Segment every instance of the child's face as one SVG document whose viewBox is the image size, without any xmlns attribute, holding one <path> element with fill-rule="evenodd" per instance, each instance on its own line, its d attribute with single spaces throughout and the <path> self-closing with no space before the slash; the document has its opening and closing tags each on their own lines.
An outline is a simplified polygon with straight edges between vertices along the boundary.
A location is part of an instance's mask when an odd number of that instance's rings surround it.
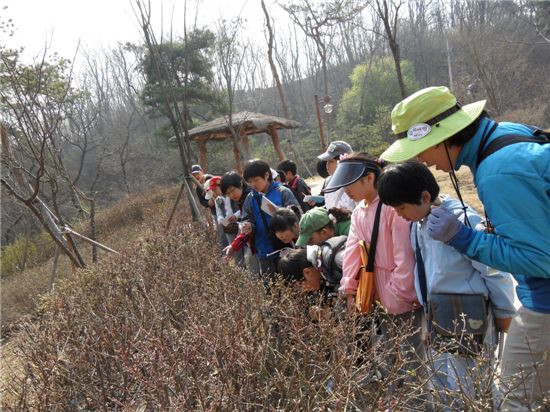
<svg viewBox="0 0 550 412">
<path fill-rule="evenodd" d="M 202 171 L 198 171 L 191 174 L 201 183 L 204 183 L 205 181 L 205 177 L 203 172 Z"/>
<path fill-rule="evenodd" d="M 350 185 L 345 187 L 345 192 L 353 201 L 358 202 L 365 199 L 372 199 L 376 197 L 377 193 L 373 183 L 374 181 L 374 173 L 370 173 L 362 178 Z"/>
<path fill-rule="evenodd" d="M 430 197 L 429 191 L 423 191 L 421 198 L 421 203 L 419 204 L 404 203 L 398 206 L 394 206 L 394 209 L 399 216 L 409 221 L 417 222 L 425 218 L 429 214 L 431 206 Z"/>
<path fill-rule="evenodd" d="M 308 267 L 303 270 L 304 278 L 302 282 L 302 291 L 307 292 L 316 291 L 320 289 L 320 284 L 321 276 L 320 271 L 312 267 Z"/>
<path fill-rule="evenodd" d="M 242 189 L 234 186 L 229 186 L 226 191 L 226 196 L 230 198 L 231 200 L 235 201 L 239 201 L 242 195 Z"/>
<path fill-rule="evenodd" d="M 287 230 L 283 231 L 279 231 L 275 232 L 276 237 L 284 243 L 290 243 L 295 239 L 296 239 L 298 235 L 299 229 L 297 224 L 294 224 L 293 227 Z"/>
<path fill-rule="evenodd" d="M 333 175 L 338 165 L 338 160 L 337 158 L 333 158 L 333 159 L 328 160 L 326 164 L 326 168 L 327 172 L 329 175 Z"/>
<path fill-rule="evenodd" d="M 290 182 L 294 179 L 294 175 L 290 171 L 286 171 L 285 174 L 285 182 Z"/>
<path fill-rule="evenodd" d="M 322 228 L 321 230 L 313 232 L 313 233 L 310 238 L 308 244 L 313 245 L 319 245 L 328 239 L 334 236 L 334 230 L 327 228 Z"/>
<path fill-rule="evenodd" d="M 269 175 L 267 172 L 263 177 L 259 176 L 251 178 L 252 179 L 247 180 L 247 183 L 255 190 L 262 193 L 267 193 L 268 189 L 269 189 L 270 183 L 268 179 Z"/>
</svg>

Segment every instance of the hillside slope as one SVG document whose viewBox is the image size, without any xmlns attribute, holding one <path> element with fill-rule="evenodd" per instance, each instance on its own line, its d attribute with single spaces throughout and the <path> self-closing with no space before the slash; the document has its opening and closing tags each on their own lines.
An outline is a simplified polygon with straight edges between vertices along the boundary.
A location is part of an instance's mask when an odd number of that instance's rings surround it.
<svg viewBox="0 0 550 412">
<path fill-rule="evenodd" d="M 98 213 L 96 224 L 98 241 L 118 251 L 123 251 L 137 238 L 162 229 L 166 221 L 179 188 L 173 186 L 154 189 L 148 192 L 134 195 L 115 205 Z M 42 294 L 48 291 L 52 268 L 52 258 L 40 264 L 27 269 L 21 273 L 16 273 L 9 276 L 2 276 L 1 286 L 2 336 L 20 316 L 32 314 Z M 64 256 L 59 256 L 56 280 L 60 281 L 71 277 L 74 271 L 68 259 Z M 85 261 L 91 264 L 91 247 L 86 242 L 80 242 L 79 247 Z M 87 223 L 78 226 L 76 230 L 86 234 Z M 106 258 L 110 253 L 98 250 L 99 260 Z M 184 206 L 180 203 L 179 214 L 180 219 Z"/>
</svg>

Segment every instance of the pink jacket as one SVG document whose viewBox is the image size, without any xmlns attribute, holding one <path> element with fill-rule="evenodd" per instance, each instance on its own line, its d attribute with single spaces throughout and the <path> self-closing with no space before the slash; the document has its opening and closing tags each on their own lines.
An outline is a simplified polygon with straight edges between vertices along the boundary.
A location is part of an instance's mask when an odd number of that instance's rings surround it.
<svg viewBox="0 0 550 412">
<path fill-rule="evenodd" d="M 419 307 L 416 292 L 414 286 L 414 274 L 415 258 L 410 239 L 410 223 L 398 216 L 393 208 L 383 205 L 381 213 L 377 248 L 375 259 L 375 284 L 377 292 L 377 299 L 389 313 L 395 315 L 404 313 Z M 343 265 L 343 275 L 340 285 L 340 290 L 347 294 L 355 294 L 357 287 L 357 276 L 361 262 L 358 241 L 363 240 L 370 243 L 376 209 L 379 201 L 378 196 L 370 205 L 366 205 L 364 201 L 360 202 L 354 210 L 352 215 L 349 235 L 347 240 Z"/>
</svg>

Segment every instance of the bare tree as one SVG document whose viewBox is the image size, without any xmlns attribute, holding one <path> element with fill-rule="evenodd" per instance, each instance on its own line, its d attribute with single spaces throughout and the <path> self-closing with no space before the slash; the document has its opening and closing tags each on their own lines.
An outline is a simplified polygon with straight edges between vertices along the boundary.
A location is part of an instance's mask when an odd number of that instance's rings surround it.
<svg viewBox="0 0 550 412">
<path fill-rule="evenodd" d="M 151 26 L 151 9 L 141 0 L 136 0 L 137 11 L 136 16 L 141 27 L 147 49 L 149 53 L 158 82 L 163 107 L 175 135 L 178 146 L 183 172 L 185 177 L 182 185 L 186 190 L 187 197 L 191 206 L 193 218 L 201 221 L 201 214 L 194 196 L 191 172 L 191 165 L 194 157 L 189 134 L 187 113 L 188 113 L 187 93 L 189 82 L 189 62 L 186 58 L 183 83 L 175 73 L 169 71 L 171 66 L 164 60 L 164 56 L 160 51 L 159 44 Z M 176 97 L 172 88 L 174 80 L 184 91 L 184 98 L 180 106 L 180 102 Z M 184 17 L 184 47 L 188 46 L 187 35 L 186 11 Z M 165 226 L 169 228 L 173 213 Z"/>
<path fill-rule="evenodd" d="M 404 99 L 407 95 L 401 69 L 401 61 L 399 44 L 397 41 L 397 35 L 399 16 L 399 10 L 404 4 L 403 0 L 394 1 L 382 0 L 375 0 L 373 8 L 382 21 L 388 42 L 394 61 L 397 78 L 402 98 Z"/>
<path fill-rule="evenodd" d="M 281 7 L 288 13 L 293 22 L 301 28 L 305 35 L 313 40 L 318 54 L 321 61 L 321 69 L 325 96 L 329 96 L 328 65 L 328 60 L 334 28 L 339 22 L 350 20 L 365 7 L 361 4 L 357 4 L 352 0 L 334 0 L 318 4 L 310 0 L 300 0 L 296 2 L 280 3 Z"/>
<path fill-rule="evenodd" d="M 265 26 L 267 30 L 268 39 L 267 40 L 268 50 L 267 54 L 269 63 L 274 81 L 276 85 L 280 101 L 283 109 L 284 117 L 288 119 L 289 115 L 288 106 L 286 102 L 283 89 L 277 69 L 274 60 L 273 56 L 274 42 L 274 36 L 271 19 L 264 2 L 264 0 L 261 0 L 261 4 L 265 19 Z"/>
<path fill-rule="evenodd" d="M 64 59 L 47 61 L 47 51 L 44 51 L 42 60 L 28 66 L 19 63 L 17 51 L 1 49 L 0 54 L 1 75 L 0 100 L 3 107 L 5 118 L 0 127 L 2 143 L 2 164 L 7 172 L 2 174 L 1 183 L 3 188 L 29 210 L 37 219 L 56 244 L 76 267 L 84 267 L 85 264 L 73 238 L 69 235 L 64 235 L 63 229 L 66 224 L 57 202 L 61 183 L 71 181 L 65 173 L 57 143 L 60 135 L 60 126 L 66 114 L 67 105 L 77 97 L 71 87 L 71 71 L 67 72 L 67 63 Z M 41 196 L 48 188 L 53 211 L 49 208 Z"/>
<path fill-rule="evenodd" d="M 231 21 L 221 20 L 217 22 L 216 58 L 217 62 L 219 83 L 226 96 L 227 121 L 232 137 L 233 150 L 237 159 L 237 168 L 242 168 L 242 163 L 250 157 L 250 153 L 247 153 L 241 140 L 241 136 L 242 130 L 233 126 L 233 117 L 235 98 L 235 93 L 239 83 L 242 82 L 241 74 L 243 70 L 243 63 L 248 45 L 242 43 L 238 38 L 242 24 L 242 20 L 238 17 Z"/>
</svg>

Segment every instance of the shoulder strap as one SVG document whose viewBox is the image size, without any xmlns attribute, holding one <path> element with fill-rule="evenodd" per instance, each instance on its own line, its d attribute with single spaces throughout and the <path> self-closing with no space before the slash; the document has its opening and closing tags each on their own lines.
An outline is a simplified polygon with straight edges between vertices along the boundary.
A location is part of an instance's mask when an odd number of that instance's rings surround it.
<svg viewBox="0 0 550 412">
<path fill-rule="evenodd" d="M 374 272 L 374 262 L 377 244 L 381 211 L 383 203 L 379 198 L 379 202 L 376 210 L 375 219 L 373 225 L 372 235 L 369 249 L 368 262 L 366 268 L 365 268 L 367 272 Z"/>
<path fill-rule="evenodd" d="M 261 201 L 259 196 L 253 196 L 253 198 L 255 198 L 257 203 L 258 209 L 262 219 L 266 233 L 269 233 L 269 227 L 267 223 L 267 220 L 262 209 L 261 208 Z"/>
<path fill-rule="evenodd" d="M 295 189 L 299 179 L 299 177 L 300 176 L 296 175 L 293 181 L 290 186 L 290 187 L 293 191 Z"/>
<path fill-rule="evenodd" d="M 336 256 L 337 253 L 345 246 L 347 239 L 347 237 L 340 236 L 340 238 L 338 242 L 333 242 L 336 244 L 331 244 L 334 243 L 329 241 L 334 238 L 329 239 L 322 243 L 326 243 L 331 248 L 331 252 L 332 252 L 330 260 L 328 264 L 328 268 L 331 273 L 333 272 L 333 266 Z"/>
<path fill-rule="evenodd" d="M 492 141 L 485 147 L 487 141 L 494 128 L 485 136 L 480 145 L 479 148 L 476 161 L 476 167 L 479 167 L 480 163 L 486 158 L 497 151 L 509 145 L 518 143 L 527 142 L 542 144 L 550 143 L 550 132 L 546 132 L 538 129 L 535 129 L 532 136 L 520 135 L 504 135 Z"/>
<path fill-rule="evenodd" d="M 420 247 L 418 233 L 418 228 L 419 222 L 415 226 L 415 236 L 416 240 L 415 251 L 417 267 L 417 271 L 418 273 L 420 290 L 422 298 L 425 312 L 428 310 L 427 291 L 427 284 L 425 268 Z"/>
</svg>

